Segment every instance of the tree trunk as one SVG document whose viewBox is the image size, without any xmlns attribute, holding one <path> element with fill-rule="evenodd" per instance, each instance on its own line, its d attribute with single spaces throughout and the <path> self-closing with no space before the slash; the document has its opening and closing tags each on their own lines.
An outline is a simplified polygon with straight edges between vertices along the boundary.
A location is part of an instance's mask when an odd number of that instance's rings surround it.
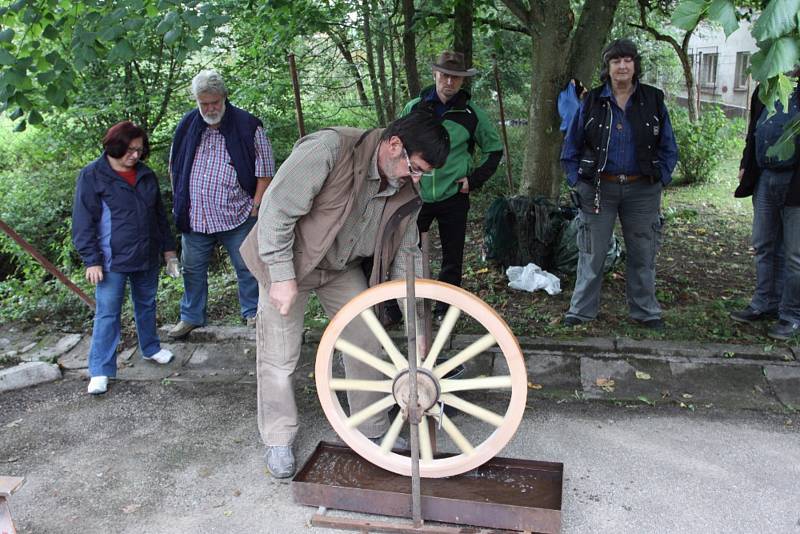
<svg viewBox="0 0 800 534">
<path fill-rule="evenodd" d="M 566 84 L 569 78 L 573 77 L 578 79 L 587 87 L 592 87 L 594 75 L 602 63 L 600 56 L 612 26 L 619 0 L 590 1 L 586 0 L 570 45 L 570 51 L 568 59 L 567 79 L 562 83 Z"/>
<path fill-rule="evenodd" d="M 468 69 L 472 66 L 473 48 L 473 0 L 456 0 L 454 7 L 453 31 L 454 39 L 453 44 L 454 50 L 464 54 L 465 62 Z"/>
<path fill-rule="evenodd" d="M 691 123 L 695 122 L 699 117 L 699 112 L 697 98 L 697 87 L 694 77 L 693 66 L 690 60 L 688 52 L 688 46 L 693 30 L 686 32 L 683 38 L 681 47 L 675 49 L 680 60 L 683 70 L 687 95 L 687 100 L 688 116 Z"/>
<path fill-rule="evenodd" d="M 385 57 L 386 41 L 387 35 L 386 35 L 384 22 L 382 19 L 377 27 L 375 38 L 375 43 L 378 73 L 378 78 L 381 96 L 380 100 L 384 110 L 385 125 L 394 120 L 395 116 L 394 110 L 392 107 L 386 73 Z M 374 5 L 373 3 L 373 12 L 377 12 Z"/>
<path fill-rule="evenodd" d="M 333 31 L 329 31 L 328 34 L 335 44 L 342 55 L 354 80 L 360 104 L 365 107 L 370 106 L 362 80 L 361 74 L 348 47 L 348 43 Z"/>
<path fill-rule="evenodd" d="M 417 68 L 416 46 L 415 35 L 413 31 L 415 11 L 414 0 L 402 0 L 402 6 L 404 23 L 403 40 L 403 58 L 406 74 L 409 98 L 415 98 L 421 93 L 421 87 L 419 75 Z"/>
<path fill-rule="evenodd" d="M 563 175 L 560 165 L 560 152 L 562 141 L 557 105 L 558 94 L 567 75 L 568 62 L 554 50 L 568 50 L 571 25 L 564 22 L 573 19 L 568 0 L 549 0 L 544 2 L 540 12 L 532 19 L 531 34 L 536 36 L 536 40 L 532 42 L 532 55 L 531 94 L 523 174 L 520 186 L 520 193 L 529 196 L 543 196 L 557 201 L 560 194 Z"/>
<path fill-rule="evenodd" d="M 384 126 L 387 124 L 383 106 L 382 105 L 374 58 L 374 54 L 371 30 L 370 25 L 370 0 L 362 0 L 361 9 L 362 7 L 362 17 L 367 64 L 372 92 L 373 102 L 375 108 L 377 119 L 378 126 Z"/>
</svg>

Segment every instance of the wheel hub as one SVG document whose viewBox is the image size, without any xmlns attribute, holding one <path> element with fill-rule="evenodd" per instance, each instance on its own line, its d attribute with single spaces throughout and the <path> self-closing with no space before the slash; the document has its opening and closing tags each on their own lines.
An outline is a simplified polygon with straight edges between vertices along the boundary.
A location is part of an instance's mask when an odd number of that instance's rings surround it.
<svg viewBox="0 0 800 534">
<path fill-rule="evenodd" d="M 418 368 L 416 373 L 417 381 L 418 404 L 421 411 L 424 412 L 433 407 L 438 401 L 440 394 L 440 389 L 438 380 L 429 370 Z M 406 369 L 397 375 L 393 383 L 392 392 L 397 403 L 402 410 L 406 411 L 409 403 L 410 391 L 410 371 Z"/>
</svg>

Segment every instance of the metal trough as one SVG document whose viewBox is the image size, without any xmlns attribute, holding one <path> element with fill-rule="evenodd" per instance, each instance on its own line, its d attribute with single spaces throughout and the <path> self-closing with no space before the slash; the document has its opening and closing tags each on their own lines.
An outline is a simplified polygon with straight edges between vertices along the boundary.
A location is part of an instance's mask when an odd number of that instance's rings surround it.
<svg viewBox="0 0 800 534">
<path fill-rule="evenodd" d="M 476 469 L 454 477 L 438 479 L 422 479 L 422 519 L 432 521 L 498 529 L 547 533 L 560 533 L 562 496 L 563 464 L 558 463 L 502 458 L 497 457 Z M 411 479 L 384 470 L 368 462 L 344 445 L 321 442 L 291 482 L 295 502 L 305 505 L 397 517 L 411 517 Z"/>
</svg>

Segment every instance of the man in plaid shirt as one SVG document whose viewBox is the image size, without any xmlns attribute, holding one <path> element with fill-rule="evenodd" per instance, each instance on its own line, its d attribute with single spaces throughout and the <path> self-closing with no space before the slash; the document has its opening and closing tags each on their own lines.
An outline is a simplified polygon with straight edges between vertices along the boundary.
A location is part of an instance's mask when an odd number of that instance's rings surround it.
<svg viewBox="0 0 800 534">
<path fill-rule="evenodd" d="M 244 264 L 239 251 L 242 242 L 256 222 L 261 199 L 276 169 L 271 147 L 260 120 L 229 102 L 227 89 L 221 76 L 213 70 L 203 70 L 192 81 L 192 92 L 198 107 L 186 114 L 176 128 L 171 151 L 170 168 L 174 197 L 173 212 L 177 228 L 182 232 L 182 252 L 184 295 L 180 304 L 181 311 L 180 322 L 168 333 L 171 338 L 183 338 L 193 329 L 205 324 L 208 292 L 207 273 L 211 255 L 219 242 L 224 246 L 237 273 L 241 313 L 248 325 L 253 325 L 258 303 L 258 284 Z"/>
</svg>

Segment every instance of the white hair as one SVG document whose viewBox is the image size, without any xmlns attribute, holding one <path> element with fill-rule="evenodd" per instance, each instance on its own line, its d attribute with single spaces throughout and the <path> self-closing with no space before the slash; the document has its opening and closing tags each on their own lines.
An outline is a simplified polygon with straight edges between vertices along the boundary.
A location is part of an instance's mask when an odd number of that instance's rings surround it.
<svg viewBox="0 0 800 534">
<path fill-rule="evenodd" d="M 191 94 L 195 99 L 201 94 L 216 94 L 227 97 L 228 92 L 224 82 L 220 74 L 214 70 L 202 70 L 193 79 L 191 85 Z"/>
</svg>

